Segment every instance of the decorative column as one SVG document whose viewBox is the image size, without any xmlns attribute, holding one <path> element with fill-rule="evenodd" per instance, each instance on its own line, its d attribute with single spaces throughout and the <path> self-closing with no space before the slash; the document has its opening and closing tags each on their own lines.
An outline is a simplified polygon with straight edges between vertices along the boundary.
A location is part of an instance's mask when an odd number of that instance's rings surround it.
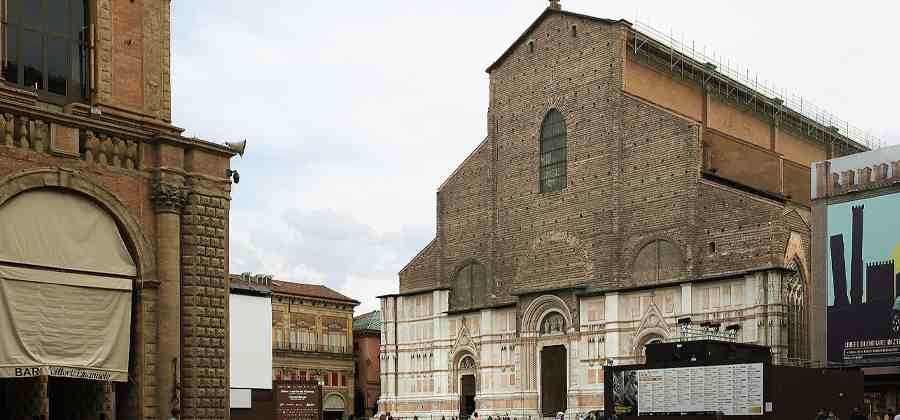
<svg viewBox="0 0 900 420">
<path fill-rule="evenodd" d="M 160 172 L 153 184 L 152 199 L 156 216 L 157 242 L 157 271 L 159 283 L 157 308 L 158 320 L 157 358 L 156 366 L 158 419 L 180 418 L 180 384 L 179 365 L 181 345 L 181 292 L 181 212 L 185 204 L 188 192 L 179 176 Z"/>
</svg>

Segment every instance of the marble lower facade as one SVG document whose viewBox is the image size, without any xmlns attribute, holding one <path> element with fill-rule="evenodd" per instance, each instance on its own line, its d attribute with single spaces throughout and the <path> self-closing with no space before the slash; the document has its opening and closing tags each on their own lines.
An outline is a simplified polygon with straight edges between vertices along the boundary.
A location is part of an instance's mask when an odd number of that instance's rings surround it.
<svg viewBox="0 0 900 420">
<path fill-rule="evenodd" d="M 378 411 L 396 417 L 449 418 L 477 411 L 480 417 L 503 415 L 538 418 L 559 410 L 572 415 L 603 409 L 604 365 L 642 363 L 644 345 L 657 341 L 676 340 L 684 334 L 677 321 L 688 316 L 695 327 L 701 323 L 719 324 L 720 332 L 731 326 L 735 341 L 770 346 L 776 361 L 787 361 L 807 351 L 807 324 L 796 320 L 808 318 L 802 299 L 797 300 L 795 282 L 805 283 L 801 272 L 782 269 L 769 269 L 713 280 L 676 283 L 638 290 L 594 291 L 582 287 L 519 295 L 509 304 L 464 311 L 449 311 L 449 291 L 441 289 L 414 294 L 382 296 L 383 326 L 381 343 L 382 391 Z"/>
</svg>

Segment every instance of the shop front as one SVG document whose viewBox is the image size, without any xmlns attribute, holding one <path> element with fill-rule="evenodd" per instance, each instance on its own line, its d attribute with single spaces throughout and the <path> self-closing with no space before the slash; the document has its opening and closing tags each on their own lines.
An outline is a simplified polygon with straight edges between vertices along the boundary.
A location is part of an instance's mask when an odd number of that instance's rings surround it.
<svg viewBox="0 0 900 420">
<path fill-rule="evenodd" d="M 55 419 L 115 419 L 117 393 L 128 393 L 133 287 L 137 274 L 136 266 L 116 221 L 106 210 L 86 196 L 60 189 L 36 189 L 23 192 L 5 201 L 0 208 L 0 420 L 28 418 Z"/>
</svg>

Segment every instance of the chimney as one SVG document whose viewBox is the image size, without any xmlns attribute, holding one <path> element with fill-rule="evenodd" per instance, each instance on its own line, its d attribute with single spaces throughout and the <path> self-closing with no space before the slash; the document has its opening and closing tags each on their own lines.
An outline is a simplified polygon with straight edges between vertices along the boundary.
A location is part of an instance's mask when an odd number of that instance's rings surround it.
<svg viewBox="0 0 900 420">
<path fill-rule="evenodd" d="M 550 0 L 550 4 L 549 8 L 553 10 L 561 10 L 561 6 L 559 0 Z"/>
</svg>

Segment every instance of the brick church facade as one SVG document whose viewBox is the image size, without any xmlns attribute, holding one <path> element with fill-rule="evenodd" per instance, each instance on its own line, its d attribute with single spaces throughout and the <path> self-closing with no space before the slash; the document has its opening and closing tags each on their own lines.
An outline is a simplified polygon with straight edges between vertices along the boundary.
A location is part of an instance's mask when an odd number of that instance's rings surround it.
<svg viewBox="0 0 900 420">
<path fill-rule="evenodd" d="M 3 79 L 0 92 L 0 225 L 6 228 L 0 250 L 0 310 L 16 327 L 2 330 L 0 352 L 0 419 L 24 418 L 145 419 L 228 419 L 227 306 L 228 229 L 231 183 L 227 169 L 235 152 L 226 146 L 186 136 L 171 122 L 170 61 L 170 2 L 166 0 L 11 0 L 3 2 Z M 45 305 L 28 306 L 19 291 L 35 291 Z M 42 324 L 28 321 L 41 316 Z"/>
<path fill-rule="evenodd" d="M 645 343 L 679 337 L 678 318 L 730 331 L 738 341 L 770 346 L 777 360 L 787 363 L 811 359 L 810 338 L 822 333 L 809 323 L 810 164 L 814 161 L 864 150 L 865 146 L 722 74 L 714 66 L 674 52 L 626 21 L 601 19 L 562 10 L 554 1 L 489 69 L 490 89 L 486 137 L 437 190 L 437 230 L 434 239 L 399 272 L 399 292 L 381 297 L 382 318 L 380 411 L 399 416 L 466 416 L 476 411 L 481 415 L 548 416 L 560 411 L 572 414 L 603 408 L 603 365 L 640 362 Z"/>
</svg>

